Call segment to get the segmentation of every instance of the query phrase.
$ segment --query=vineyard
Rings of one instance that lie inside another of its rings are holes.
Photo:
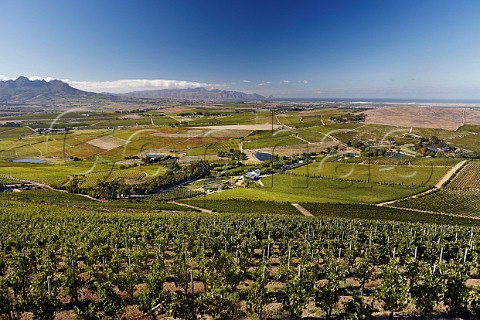
[[[14,179],[21,180],[33,181],[59,187],[65,184],[74,177],[81,178],[83,187],[91,187],[95,185],[99,182],[123,181],[129,179],[141,182],[166,173],[166,167],[159,165],[149,165],[126,167],[126,168],[107,162],[103,163],[97,162],[70,162],[52,165],[53,164],[39,164],[0,162],[0,179],[10,177],[10,180]]]
[[[435,212],[446,213],[478,218],[480,217],[480,161],[470,161],[462,168],[444,188],[440,190],[421,197],[413,198],[395,203],[394,206],[403,208],[416,209]]]
[[[204,192],[196,190],[189,189],[184,187],[177,187],[172,190],[152,195],[147,198],[148,200],[167,201],[171,201],[188,198],[198,197],[204,195]]]
[[[169,203],[164,200],[156,199],[155,196],[139,199],[125,199],[114,201],[105,202],[92,200],[83,196],[69,193],[43,190],[30,190],[21,192],[0,192],[0,200],[7,200],[21,202],[25,202],[54,205],[58,207],[81,208],[85,208],[105,211],[120,210],[141,211],[139,212],[150,211],[196,211],[196,210],[178,205],[173,203]],[[170,195],[169,201],[174,193],[178,193],[176,188]]]
[[[466,164],[464,168],[451,180],[447,186],[448,189],[463,190],[475,190],[480,191],[480,178],[479,180],[480,172],[480,161],[471,161]]]
[[[158,318],[205,319],[361,319],[393,317],[480,318],[480,161],[469,161],[444,188],[433,188],[463,158],[480,157],[475,140],[478,127],[466,126],[454,131],[397,127],[364,123],[357,116],[365,106],[309,106],[296,103],[273,107],[270,102],[206,104],[202,102],[141,101],[124,109],[116,103],[104,110],[59,113],[45,112],[1,118],[15,127],[0,127],[0,319],[91,319],[154,319]],[[452,152],[420,152],[435,135],[437,142],[447,143]],[[271,154],[273,160],[263,161],[254,155],[259,151]],[[470,150],[456,151],[456,144],[469,146]],[[59,128],[62,135],[46,129]]]
[[[392,184],[418,186],[432,186],[448,171],[448,167],[420,166],[394,165],[358,164],[353,163],[335,162],[321,162],[314,163],[291,170],[290,173],[294,175],[332,179],[336,179],[350,181],[354,181],[369,182],[383,184]]]
[[[332,317],[354,319],[400,314],[406,315],[479,317],[480,313],[480,292],[476,287],[478,283],[480,230],[475,227],[426,224],[398,223],[272,215],[217,215],[102,212],[9,201],[1,201],[0,209],[0,317],[10,319],[29,317],[36,319],[148,319],[167,316],[193,320],[200,316],[210,316],[217,319],[309,317]]]
[[[444,189],[425,196],[398,202],[392,205],[402,208],[418,209],[428,211],[453,214],[472,217],[480,218],[480,199],[478,191],[458,190],[452,190]]]
[[[212,200],[243,199],[280,202],[284,201],[295,202],[350,203],[374,203],[396,199],[405,197],[425,191],[427,187],[414,187],[402,185],[387,185],[372,183],[329,179],[297,176],[288,174],[277,174],[262,178],[263,187],[241,188],[236,188],[208,195],[207,198]]]
[[[99,181],[106,182],[110,182],[118,180],[122,181],[126,179],[129,179],[138,181],[142,181],[146,174],[140,171],[126,170],[115,170],[111,169],[113,170],[109,170],[91,173],[92,174],[85,175],[85,177],[82,181],[82,187],[91,187],[96,185]]]
[[[300,215],[299,211],[288,202],[263,201],[235,199],[215,200],[211,200],[207,197],[194,198],[196,199],[184,200],[182,202],[196,206],[209,209],[215,212],[230,213],[236,213],[253,214],[257,213],[266,214],[277,214]]]
[[[433,213],[423,213],[419,214],[418,212],[406,210],[402,208],[393,208],[389,207],[364,204],[333,204],[311,203],[301,203],[301,205],[317,217],[355,219],[381,220],[388,221],[414,222],[421,223],[454,224],[469,226],[480,226],[480,220],[476,220],[468,218],[450,216],[446,215],[441,215]],[[443,196],[439,196],[440,200]]]

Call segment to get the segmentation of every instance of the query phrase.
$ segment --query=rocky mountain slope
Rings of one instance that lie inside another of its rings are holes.
[[[236,100],[240,101],[263,100],[267,99],[264,97],[255,93],[251,94],[235,91],[217,90],[219,89],[208,90],[202,87],[197,88],[181,89],[166,89],[158,90],[138,91],[122,94],[120,95],[125,97],[157,99],[176,99],[189,100],[222,101]]]

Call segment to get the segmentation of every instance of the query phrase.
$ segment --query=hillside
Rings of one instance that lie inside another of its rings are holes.
[[[192,100],[223,101],[234,100],[238,101],[257,100],[265,100],[265,97],[257,94],[248,94],[243,92],[219,90],[218,89],[208,90],[202,87],[197,88],[185,89],[168,89],[156,90],[138,91],[122,94],[120,96],[136,98],[161,99],[173,99]]]
[[[66,83],[59,80],[46,81],[44,80],[30,80],[27,78],[22,76],[14,80],[0,81],[0,103],[15,104],[15,103],[19,104],[36,103],[40,101],[51,100],[57,98],[71,98],[92,97],[97,96],[97,94],[79,90],[72,87]]]

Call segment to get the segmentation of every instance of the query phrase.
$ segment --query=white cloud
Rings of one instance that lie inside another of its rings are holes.
[[[263,86],[268,85],[272,82],[268,81],[263,81],[257,84],[259,86]]]
[[[283,80],[279,82],[282,84],[286,84],[290,82],[289,80]]]
[[[53,81],[51,80],[55,80],[56,79],[52,77],[48,77],[32,76],[28,76],[27,78],[30,80],[34,81],[35,80],[44,80],[48,82]],[[65,81],[64,79],[63,81]]]
[[[250,83],[252,81],[248,80],[242,80],[242,82],[246,83]]]
[[[304,84],[308,84],[308,81],[306,80],[300,81]]]
[[[134,91],[164,89],[178,89],[202,87],[213,88],[222,87],[226,87],[226,84],[212,84],[201,82],[178,80],[168,80],[158,79],[154,80],[140,79],[123,80],[103,81],[77,81],[66,79],[61,79],[61,80],[78,89],[86,91],[97,92],[124,93]],[[28,79],[33,80],[41,80],[50,81],[56,79],[52,77],[27,76]],[[0,75],[0,81],[13,80],[17,78]]]
[[[122,93],[126,92],[146,90],[163,89],[180,89],[202,87],[224,87],[226,84],[210,84],[201,82],[197,82],[178,80],[155,80],[134,79],[130,80],[125,80],[103,81],[98,82],[94,81],[69,81],[68,83],[72,86],[79,89],[87,91],[100,92]]]
[[[55,80],[55,78],[49,77],[31,76],[25,76],[30,80],[44,80],[48,82],[54,80]],[[4,75],[0,75],[0,81],[4,81],[13,80],[17,79],[19,77],[9,77]]]

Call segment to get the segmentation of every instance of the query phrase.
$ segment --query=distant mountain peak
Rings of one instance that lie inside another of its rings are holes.
[[[27,77],[23,76],[19,76],[15,81],[16,82],[26,82],[30,81]]]
[[[154,90],[138,91],[122,94],[120,96],[135,98],[160,99],[198,100],[203,101],[242,101],[263,100],[267,99],[264,97],[255,93],[251,94],[237,91],[229,91],[217,89],[213,89],[209,90],[203,87],[195,87],[197,88],[177,89],[168,89]]]
[[[88,97],[96,94],[79,90],[72,87],[68,84],[62,81],[58,80],[47,81],[43,80],[31,80],[24,76],[21,76],[14,80],[0,81],[0,103],[11,104],[33,104],[46,105],[45,101],[51,102],[59,98],[64,99],[84,97]]]

